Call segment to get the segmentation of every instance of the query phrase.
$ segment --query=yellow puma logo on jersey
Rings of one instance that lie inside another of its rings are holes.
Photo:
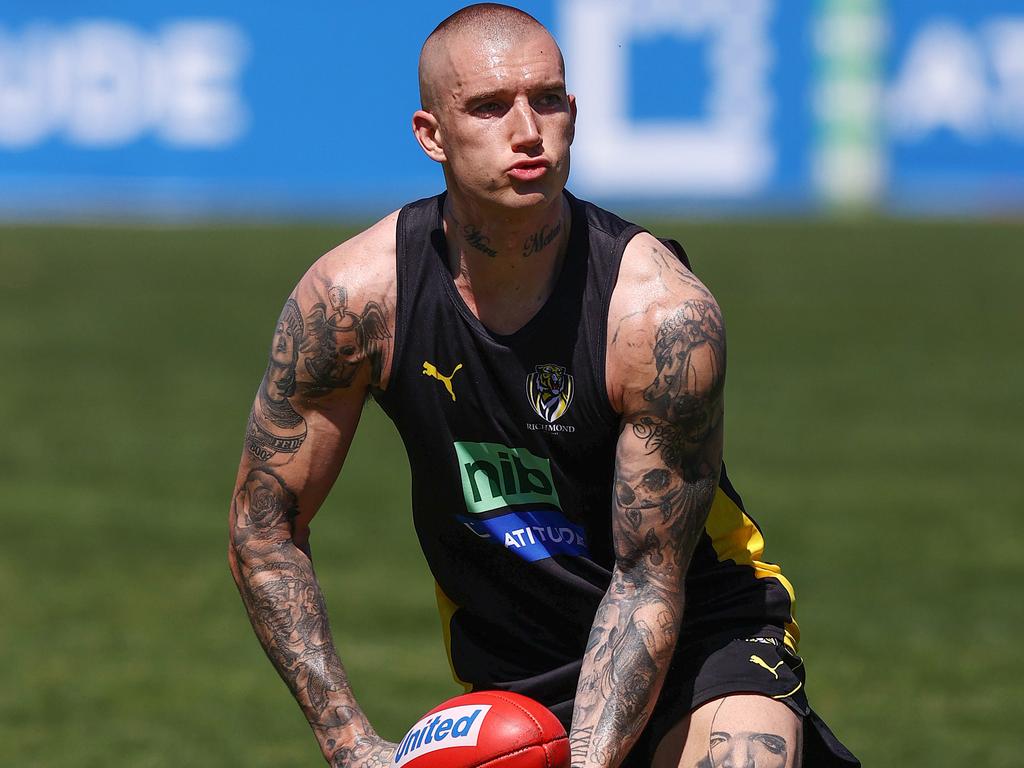
[[[456,401],[456,396],[453,390],[452,382],[452,378],[463,366],[461,363],[457,364],[450,375],[446,376],[440,373],[435,365],[424,360],[422,374],[434,378],[443,383],[446,389],[451,396],[453,402]]]
[[[775,678],[779,680],[779,676],[776,671],[778,667],[783,665],[785,661],[781,661],[773,667],[769,666],[762,658],[756,655],[750,655],[749,661],[754,664],[763,668],[772,673]]]

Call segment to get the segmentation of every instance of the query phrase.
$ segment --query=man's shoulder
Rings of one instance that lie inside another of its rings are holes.
[[[682,320],[691,315],[711,318],[721,325],[720,311],[713,295],[682,261],[679,255],[650,233],[642,232],[635,235],[626,246],[609,309],[606,371],[611,402],[621,408],[623,393],[626,389],[646,386],[649,381],[645,378],[655,359],[655,349],[668,332],[679,327]]]
[[[319,258],[309,269],[302,281],[309,289],[319,289],[339,287],[345,289],[348,294],[369,294],[367,298],[392,298],[395,292],[396,232],[399,210],[394,212],[336,246]]]
[[[357,271],[370,267],[390,265],[393,269],[396,250],[396,234],[399,211],[394,211],[379,221],[336,246],[321,257],[317,263],[325,270]]]
[[[318,384],[320,392],[347,387],[364,359],[371,361],[369,383],[373,387],[385,387],[390,372],[395,326],[397,287],[395,259],[398,212],[394,212],[324,254],[307,270],[288,301],[305,320],[307,335],[318,339],[322,347],[317,358],[305,366],[313,365],[327,384]]]
[[[649,299],[643,304],[673,304],[695,298],[713,299],[711,293],[699,278],[690,269],[681,250],[677,251],[647,231],[641,231],[631,238],[624,250],[615,292],[630,301],[642,294]]]

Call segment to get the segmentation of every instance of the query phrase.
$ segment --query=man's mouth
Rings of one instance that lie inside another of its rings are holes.
[[[515,163],[509,170],[508,175],[517,180],[522,181],[528,181],[540,178],[547,173],[550,168],[550,162],[541,158],[534,160],[526,160]]]

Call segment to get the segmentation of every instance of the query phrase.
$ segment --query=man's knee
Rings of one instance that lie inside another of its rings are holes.
[[[802,742],[802,720],[789,706],[768,697],[754,694],[733,694],[709,702],[697,708],[669,731],[657,747],[652,768],[801,768]]]

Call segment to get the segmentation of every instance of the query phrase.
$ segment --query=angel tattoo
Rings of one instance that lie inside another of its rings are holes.
[[[312,379],[305,393],[312,398],[322,396],[336,389],[350,386],[364,359],[369,359],[371,364],[372,384],[378,385],[387,357],[388,346],[387,341],[391,336],[387,326],[385,309],[378,303],[371,301],[366,304],[361,315],[349,310],[346,289],[342,286],[332,286],[328,291],[330,309],[322,302],[315,304],[306,316],[307,334],[301,350],[306,354],[305,366]]]

